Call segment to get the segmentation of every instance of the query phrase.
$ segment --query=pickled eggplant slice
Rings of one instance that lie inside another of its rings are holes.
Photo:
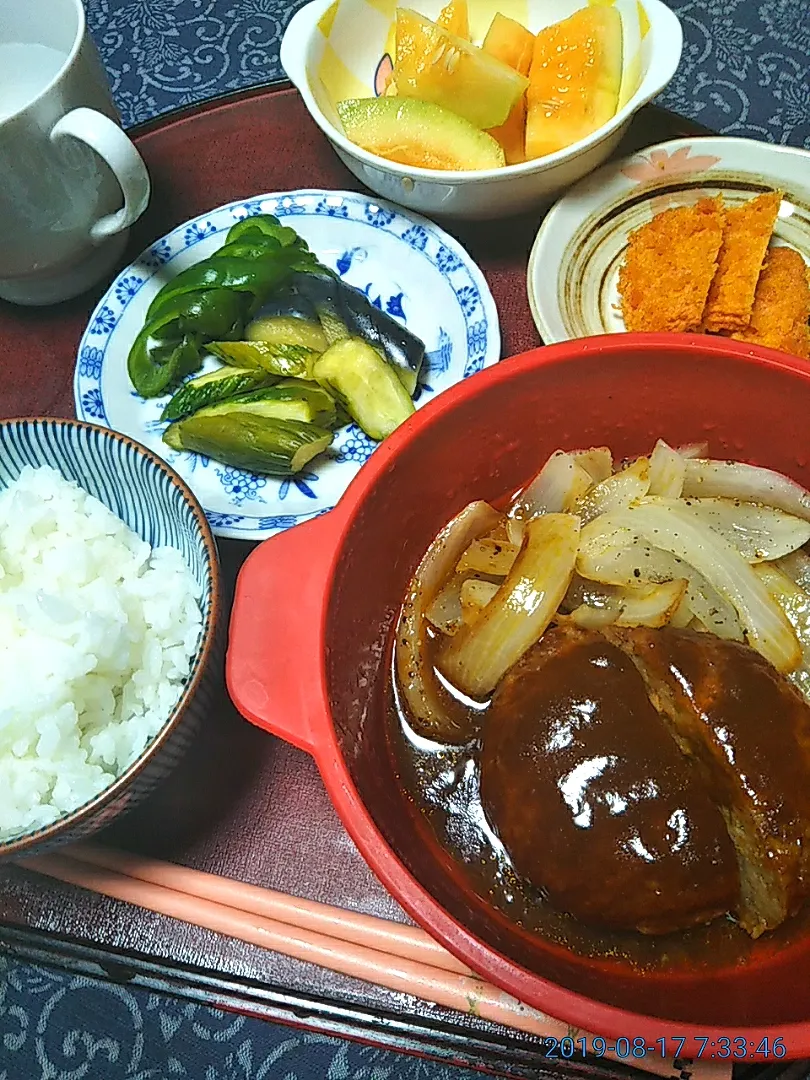
[[[351,337],[351,333],[343,315],[338,299],[341,283],[339,279],[331,275],[317,276],[302,273],[297,281],[293,280],[293,288],[311,304],[318,318],[326,339],[329,345]]]
[[[220,402],[251,390],[272,385],[279,378],[261,369],[250,370],[226,365],[215,370],[191,379],[180,387],[166,405],[161,415],[161,420],[176,420],[200,409]]]
[[[295,273],[292,280],[292,287],[298,295],[307,300],[315,310],[330,344],[348,338],[360,338],[377,350],[394,369],[408,393],[414,395],[425,352],[425,344],[403,325],[372,303],[366,295],[333,275],[310,273]]]
[[[310,379],[312,366],[320,353],[305,346],[286,343],[279,343],[244,341],[213,342],[207,346],[209,352],[231,366],[249,369],[261,369],[272,375],[284,378],[290,377]]]
[[[331,432],[312,424],[286,419],[270,418],[247,412],[233,411],[224,415],[197,414],[172,424],[163,435],[164,442],[173,449],[196,452],[236,468],[279,477],[291,476],[299,472],[313,459],[331,444],[333,436]]]
[[[233,412],[250,413],[270,418],[288,419],[311,423],[324,428],[334,428],[339,424],[335,399],[328,391],[315,383],[309,383],[299,380],[288,380],[276,385],[247,392],[202,410],[194,415],[227,415]]]
[[[293,284],[289,283],[268,297],[256,314],[255,319],[282,317],[287,317],[312,323],[319,327],[318,316],[311,302],[297,292]]]
[[[357,337],[334,343],[316,362],[312,370],[315,380],[334,394],[352,418],[370,438],[377,440],[384,439],[415,411],[413,401],[392,367],[384,361],[378,351]]]
[[[327,349],[329,344],[320,323],[312,310],[313,319],[304,318],[293,314],[265,314],[261,312],[248,325],[245,330],[245,337],[252,342],[262,342],[273,345],[288,345],[304,347],[320,354]]]

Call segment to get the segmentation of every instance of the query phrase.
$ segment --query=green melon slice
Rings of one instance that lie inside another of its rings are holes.
[[[504,151],[494,138],[451,111],[435,104],[409,98],[381,97],[352,99],[338,103],[337,110],[347,137],[365,150],[392,161],[421,168],[460,171],[498,168],[505,164]]]

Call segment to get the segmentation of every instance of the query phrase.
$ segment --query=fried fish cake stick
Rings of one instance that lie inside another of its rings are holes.
[[[800,253],[788,247],[777,247],[769,250],[764,268],[760,276],[756,291],[750,325],[745,329],[732,335],[737,340],[760,344],[804,358],[810,358],[810,284],[808,267]]]
[[[716,273],[711,284],[703,317],[703,328],[711,332],[743,330],[750,322],[757,284],[782,198],[781,192],[768,192],[727,211]]]
[[[624,262],[620,270],[618,286],[625,326],[628,331],[658,331],[681,332],[699,329],[708,293],[715,271],[723,234],[724,214],[720,197],[713,199],[702,199],[694,205],[669,209],[657,215],[648,223],[632,233]]]

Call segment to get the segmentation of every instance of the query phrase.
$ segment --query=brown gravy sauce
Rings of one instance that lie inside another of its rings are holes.
[[[728,916],[719,917],[709,924],[684,931],[659,934],[607,930],[585,924],[552,907],[542,892],[517,875],[500,841],[487,822],[480,798],[480,740],[474,737],[463,747],[431,742],[412,731],[399,698],[393,673],[389,680],[386,736],[399,784],[415,817],[424,820],[440,847],[462,870],[471,889],[487,903],[507,916],[510,921],[551,942],[588,957],[601,958],[647,970],[670,970],[696,966],[713,969],[742,964],[755,953],[779,951],[810,928],[810,905],[773,932],[755,941]],[[489,706],[477,710],[479,730]],[[595,868],[594,889],[601,885]]]

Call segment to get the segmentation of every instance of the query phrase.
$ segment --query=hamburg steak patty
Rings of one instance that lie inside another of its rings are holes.
[[[561,627],[550,630],[507,675],[497,689],[485,722],[481,759],[481,790],[484,807],[517,872],[545,893],[554,906],[586,922],[614,928],[657,933],[698,925],[735,908],[739,891],[737,861],[724,822],[699,773],[678,746],[648,698],[644,681],[627,655],[597,632]]]

